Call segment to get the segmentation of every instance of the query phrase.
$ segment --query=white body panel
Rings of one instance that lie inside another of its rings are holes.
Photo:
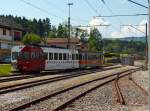
[[[11,52],[11,59],[12,69],[13,71],[17,71],[17,57],[15,57],[14,56],[14,52],[16,55],[15,56],[17,55],[18,56],[19,56],[19,52],[26,46],[13,46]]]
[[[42,48],[44,52],[44,53],[48,53],[48,58],[45,62],[45,70],[49,70],[62,69],[72,69],[79,68],[79,60],[72,60],[72,54],[78,54],[78,51],[76,50],[63,49],[59,48],[50,48],[42,47]],[[67,54],[69,54],[69,59],[67,60],[62,60],[64,59],[59,60],[59,59],[58,60],[54,60],[54,53],[58,53],[58,58],[59,58],[59,53],[62,53],[62,57],[64,53]],[[53,53],[53,59],[50,60],[49,57],[49,53]]]

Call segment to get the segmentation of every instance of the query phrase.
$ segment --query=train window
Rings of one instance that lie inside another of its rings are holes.
[[[82,60],[85,60],[85,58],[83,54],[82,55]]]
[[[49,60],[53,60],[53,53],[49,53]]]
[[[29,52],[24,52],[23,51],[22,56],[21,58],[25,60],[29,60],[30,56]]]
[[[48,53],[44,53],[44,57],[47,61],[48,59]]]
[[[92,60],[92,55],[89,55],[89,59]]]
[[[12,52],[12,60],[16,60],[18,56],[18,52]]]
[[[76,60],[76,54],[74,54],[74,60]]]
[[[75,60],[75,57],[73,53],[72,56],[72,60]]]
[[[79,54],[79,60],[82,60],[82,54]]]
[[[66,60],[69,60],[69,54],[66,54]]]
[[[95,59],[94,57],[95,61],[97,58],[97,57],[98,56],[94,55]]]
[[[35,52],[35,58],[38,59],[39,59],[39,52]]]
[[[35,59],[36,57],[36,56],[35,52],[31,52],[31,59]]]
[[[59,53],[59,60],[62,60],[62,53]]]
[[[79,54],[76,54],[76,60],[80,59],[79,58]]]
[[[58,60],[58,53],[54,53],[54,60]]]
[[[39,58],[42,59],[43,58],[42,53],[41,51],[39,54]]]
[[[66,55],[68,54],[64,53],[63,54],[63,60],[66,60],[67,59]]]

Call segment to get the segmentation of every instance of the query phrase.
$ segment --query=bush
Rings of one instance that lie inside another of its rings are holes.
[[[23,38],[22,42],[25,44],[37,43],[41,43],[41,39],[40,36],[37,35],[32,33],[33,34],[27,34],[29,33],[25,34],[25,36]]]
[[[116,53],[105,53],[104,56],[107,57],[120,57],[120,54]]]

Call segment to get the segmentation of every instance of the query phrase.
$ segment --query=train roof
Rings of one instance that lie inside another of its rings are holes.
[[[21,45],[17,46],[13,46],[11,51],[13,52],[17,51],[15,52],[19,52],[22,48],[26,47],[23,45],[19,46]]]
[[[39,44],[34,44],[32,43],[30,44],[29,45],[37,47],[50,48],[65,49],[66,49],[68,48],[60,47],[52,45]]]
[[[47,52],[50,48],[52,50],[53,49],[55,51],[61,51],[59,50],[67,51],[71,51],[83,53],[98,53],[102,54],[104,52],[100,52],[96,51],[98,52],[90,51],[85,51],[77,49],[68,49],[63,47],[59,47],[51,45],[40,44],[36,44],[32,43],[27,46],[30,46],[37,47],[41,48],[46,51],[47,49]]]
[[[61,47],[49,46],[50,45],[37,44],[30,44],[26,46],[33,47],[37,47],[42,48],[44,52],[49,52],[50,50],[54,52],[78,52],[78,50],[69,49]]]

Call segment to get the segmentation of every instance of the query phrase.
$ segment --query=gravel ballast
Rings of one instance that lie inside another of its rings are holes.
[[[135,82],[137,83],[147,91],[148,91],[149,85],[149,78],[148,71],[139,71],[137,72],[132,74],[132,76]]]
[[[65,87],[70,85],[84,81],[88,81],[88,79],[92,79],[94,76],[94,78],[101,77],[103,75],[115,73],[118,71],[116,70],[120,71],[122,69],[127,69],[131,67],[124,67],[126,68],[114,69],[110,70],[101,72],[99,72],[92,74],[78,77],[70,78],[72,79],[62,80],[57,82],[41,85],[25,89],[17,91],[10,93],[0,95],[0,110],[3,111],[7,110],[19,105],[27,102],[37,98],[44,95],[51,93],[52,93],[52,92]]]
[[[128,78],[127,76],[126,78],[119,79],[119,87],[121,87],[121,91],[125,99],[126,105],[122,105],[116,101],[116,93],[114,89],[114,82],[112,82],[112,83],[99,88],[97,90],[93,91],[85,96],[74,102],[70,105],[65,108],[64,111],[148,111],[148,97],[142,93],[142,91],[136,87],[134,85]],[[142,79],[143,79],[143,76],[139,76],[135,78]],[[136,73],[133,73],[138,75],[140,75],[138,74],[144,71],[140,71]],[[148,85],[147,83],[144,84]]]

